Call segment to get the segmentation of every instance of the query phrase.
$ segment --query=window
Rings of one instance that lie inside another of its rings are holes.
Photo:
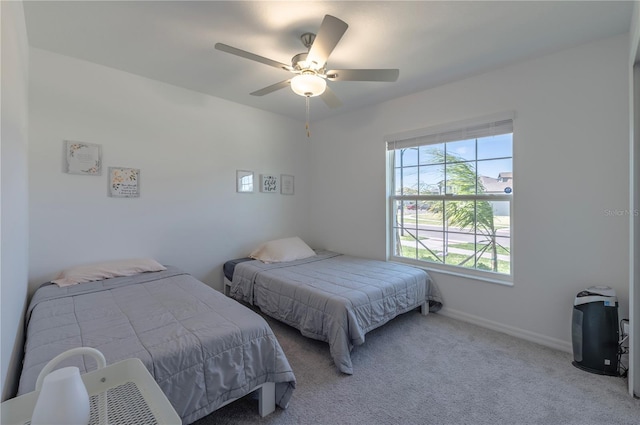
[[[389,192],[388,196],[389,218],[388,226],[391,258],[395,260],[413,262],[443,270],[508,281],[512,275],[511,234],[513,183],[513,114],[499,116],[387,137]]]

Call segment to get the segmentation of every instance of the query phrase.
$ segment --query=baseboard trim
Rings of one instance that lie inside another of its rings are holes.
[[[503,333],[555,349],[566,352],[572,353],[573,348],[570,342],[565,341],[522,329],[497,322],[459,311],[445,307],[437,312],[444,316],[470,323]]]

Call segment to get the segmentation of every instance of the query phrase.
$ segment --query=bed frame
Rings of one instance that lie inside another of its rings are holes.
[[[261,417],[264,417],[274,412],[276,404],[275,401],[276,396],[275,391],[275,382],[266,382],[248,392],[250,393],[257,391],[258,401],[258,411]],[[216,409],[217,410],[245,396],[240,397],[228,400]]]

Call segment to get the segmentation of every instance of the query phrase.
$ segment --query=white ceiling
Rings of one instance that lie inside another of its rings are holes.
[[[519,61],[629,31],[634,2],[592,1],[443,1],[324,1],[229,1],[24,1],[29,42],[31,46],[82,59],[297,119],[305,120],[305,100],[286,88],[262,97],[250,96],[249,93],[288,78],[291,73],[216,50],[213,44],[220,42],[287,64],[293,55],[306,50],[298,38],[304,32],[317,32],[324,15],[334,15],[350,25],[329,59],[328,68],[400,68],[398,82],[329,82],[330,86],[343,103],[342,108],[330,109],[319,99],[311,99],[311,118],[315,120],[430,88]]]

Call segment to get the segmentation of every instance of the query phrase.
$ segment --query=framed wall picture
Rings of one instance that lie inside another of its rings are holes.
[[[293,195],[294,193],[294,177],[295,176],[291,175],[282,174],[280,180],[280,186],[281,194],[286,195]]]
[[[65,172],[70,174],[91,175],[102,175],[102,152],[101,145],[82,142],[68,141],[64,141],[65,157]]]
[[[236,189],[238,193],[254,193],[254,174],[252,171],[244,170],[236,170]]]
[[[117,167],[109,167],[109,175],[108,182],[109,184],[108,193],[110,197],[131,198],[140,196],[140,169]]]
[[[271,174],[260,174],[260,191],[264,193],[277,193],[279,189],[278,182],[278,176]]]

